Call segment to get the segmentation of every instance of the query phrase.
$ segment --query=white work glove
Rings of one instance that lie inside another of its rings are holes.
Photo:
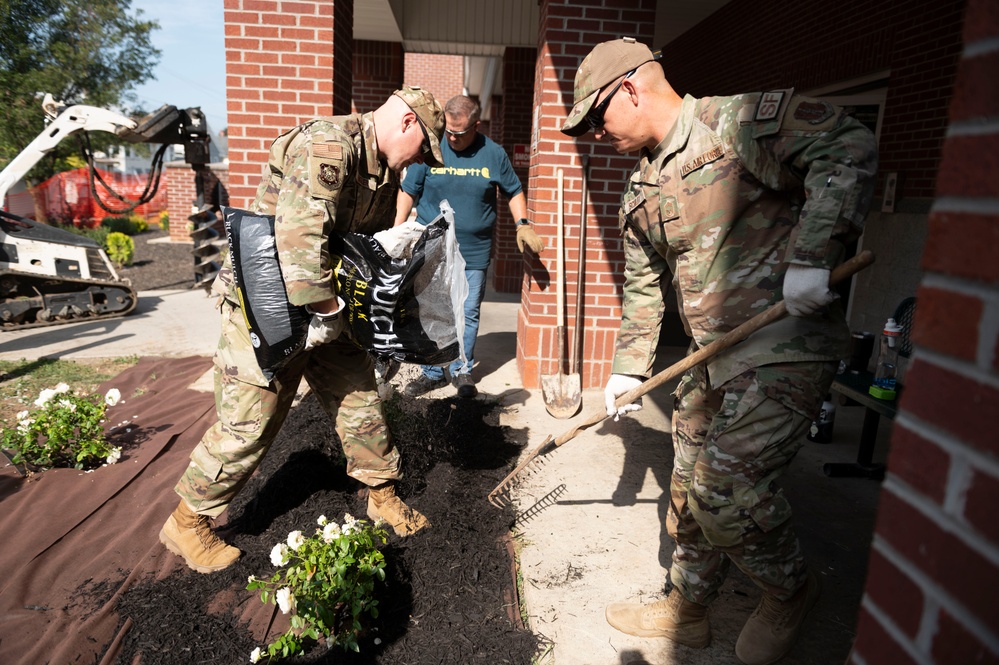
[[[411,258],[414,246],[423,233],[426,227],[415,221],[407,221],[388,230],[377,232],[373,236],[391,257],[397,259]]]
[[[332,342],[338,338],[344,330],[345,324],[343,313],[345,302],[338,297],[338,309],[332,313],[324,314],[313,312],[307,305],[306,309],[313,314],[308,328],[305,349],[308,350],[320,345]]]
[[[643,379],[635,376],[622,374],[612,374],[605,387],[605,403],[607,415],[613,416],[616,422],[621,415],[642,409],[642,401],[640,397],[633,402],[620,407],[614,406],[617,398],[643,383]]]
[[[834,301],[838,296],[829,289],[830,270],[795,264],[790,264],[784,278],[783,293],[784,299],[788,313],[794,316],[801,317],[813,314]]]

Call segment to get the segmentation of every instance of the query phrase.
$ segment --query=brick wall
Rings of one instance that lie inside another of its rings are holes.
[[[403,85],[403,53],[401,43],[358,40],[354,44],[354,58],[352,104],[352,111],[364,113],[372,111],[381,106],[392,93]]]
[[[225,0],[225,39],[229,133],[230,189],[233,205],[244,207],[251,202],[267,159],[269,144],[281,133],[312,117],[332,114],[337,109],[349,110],[351,70],[351,22],[334,29],[334,21],[353,14],[353,0],[339,0],[335,3],[310,1],[292,2],[273,0]],[[335,68],[334,53],[343,59]],[[334,91],[334,70],[338,81]],[[341,79],[348,81],[345,89]]]
[[[999,12],[993,0],[969,0],[964,31],[964,57],[960,60],[949,120],[923,261],[926,273],[920,286],[913,335],[915,352],[892,436],[887,478],[884,482],[857,638],[850,662],[856,665],[999,663],[999,614],[994,609],[995,592],[999,589],[999,530],[993,514],[999,502],[999,447],[995,419],[999,409],[999,165],[995,156],[999,143],[999,87],[994,73],[999,49]]]
[[[904,175],[900,196],[931,199],[946,126],[950,92],[961,47],[960,37],[964,0],[914,0],[907,2],[872,0],[845,0],[812,12],[797,11],[785,2],[760,3],[753,0],[733,0],[668,46],[664,67],[668,78],[679,93],[697,96],[727,94],[792,86],[804,91],[890,69],[890,78],[882,128],[880,173],[899,172]],[[697,57],[670,57],[695,52]],[[704,49],[706,43],[724,47]]]
[[[404,84],[412,86],[418,86],[428,90],[438,99],[442,106],[453,96],[462,94],[464,87],[464,71],[463,56],[454,55],[419,53],[404,53]]]
[[[494,108],[492,128],[492,138],[502,145],[513,162],[515,145],[526,145],[530,144],[533,81],[537,52],[536,48],[507,48],[504,53],[502,76],[502,96],[499,103]],[[522,291],[525,275],[525,258],[517,248],[515,228],[507,206],[501,206],[500,217],[494,237],[493,254],[493,270],[494,288],[499,292],[516,293]],[[526,192],[529,184],[529,167],[514,168]],[[537,261],[529,253],[527,261]]]
[[[531,154],[528,188],[529,209],[539,235],[545,238],[549,247],[531,267],[530,275],[524,280],[518,324],[518,365],[525,388],[538,388],[542,375],[558,373],[556,326],[556,169],[564,168],[566,322],[574,322],[582,173],[580,155],[591,154],[589,180],[589,207],[587,215],[583,323],[584,328],[581,377],[583,388],[602,386],[609,374],[620,317],[620,277],[623,271],[621,237],[616,224],[617,205],[626,175],[635,161],[634,156],[620,156],[604,145],[597,147],[591,136],[575,140],[558,131],[572,105],[573,82],[578,65],[596,42],[629,34],[649,44],[653,35],[656,0],[640,0],[623,7],[611,7],[601,0],[551,0],[541,3],[539,49],[534,78]]]

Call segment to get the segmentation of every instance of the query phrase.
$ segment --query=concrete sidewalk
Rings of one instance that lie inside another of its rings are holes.
[[[720,597],[709,612],[714,637],[708,649],[694,650],[660,639],[633,638],[610,628],[603,615],[606,604],[622,600],[649,602],[662,597],[673,544],[664,527],[672,453],[668,432],[672,399],[667,386],[644,398],[644,409],[617,422],[606,420],[581,434],[550,455],[516,487],[513,497],[521,517],[515,527],[523,586],[522,595],[531,627],[548,645],[543,665],[735,664],[734,645],[739,633],[761,594],[736,569],[731,572]],[[825,477],[822,462],[855,460],[863,413],[862,407],[838,408],[832,445],[806,443],[783,483],[795,510],[795,520],[805,553],[822,576],[825,592],[807,622],[801,639],[785,662],[800,665],[840,665],[847,659],[862,593],[879,483],[864,479]],[[124,318],[0,334],[0,359],[71,358],[138,355],[178,357],[213,354],[220,322],[212,300],[200,290],[141,293],[137,311]],[[483,306],[474,373],[481,395],[500,400],[500,423],[521,433],[529,443],[525,452],[541,444],[547,435],[559,435],[602,407],[602,390],[584,390],[582,412],[571,420],[556,420],[548,414],[540,390],[523,390],[515,359],[518,304],[516,296],[489,292]],[[666,347],[660,350],[659,370],[682,356],[683,349]],[[882,461],[890,427],[884,423],[874,459]],[[429,396],[455,394],[450,385]]]
[[[220,326],[219,314],[214,308],[214,299],[199,289],[140,292],[136,310],[123,317],[14,331],[0,331],[0,359],[9,360],[48,358],[73,359],[103,357],[148,356],[181,357],[199,355],[212,355],[217,345]]]

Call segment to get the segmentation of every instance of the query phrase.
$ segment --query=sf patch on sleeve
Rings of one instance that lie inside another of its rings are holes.
[[[309,167],[310,191],[313,197],[330,200],[334,200],[341,188],[345,177],[346,167],[344,156],[344,149],[341,143],[337,142],[312,143],[310,150]]]

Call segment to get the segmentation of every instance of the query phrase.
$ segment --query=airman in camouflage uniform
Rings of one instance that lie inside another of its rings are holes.
[[[239,555],[239,550],[222,542],[211,531],[209,521],[223,512],[257,467],[283,424],[303,375],[336,426],[347,462],[347,474],[369,486],[368,516],[384,518],[399,535],[409,535],[430,523],[395,496],[394,485],[401,476],[399,455],[386,428],[384,408],[377,391],[372,358],[346,334],[342,334],[342,321],[320,344],[299,352],[268,382],[258,366],[234,282],[229,255],[213,286],[222,314],[222,333],[215,358],[215,390],[218,420],[192,452],[190,465],[175,488],[182,500],[161,531],[161,541],[196,570],[206,573],[229,566]],[[289,302],[313,311],[322,321],[336,321],[335,311],[350,294],[338,294],[334,270],[336,257],[330,254],[328,243],[331,234],[356,233],[373,234],[393,226],[400,169],[419,161],[441,164],[440,144],[445,124],[443,110],[431,94],[415,87],[396,91],[380,108],[371,113],[311,120],[277,138],[271,146],[267,168],[250,211],[275,216],[275,244]]]
[[[656,56],[647,47],[628,38],[597,45],[576,74],[574,107],[561,131],[577,137],[592,128],[598,141],[606,139],[620,154],[640,149],[640,159],[629,179],[619,214],[626,258],[622,323],[606,395],[609,416],[641,408],[638,404],[615,408],[614,400],[651,375],[664,309],[663,276],[671,273],[685,329],[692,338],[691,352],[706,345],[783,299],[793,316],[783,318],[684,374],[676,391],[672,425],[675,456],[667,528],[676,543],[670,575],[674,588],[666,599],[647,607],[617,602],[606,609],[610,624],[633,635],[666,637],[697,648],[711,640],[705,607],[716,597],[731,561],[764,590],[763,600],[742,631],[735,651],[741,662],[772,663],[790,650],[804,617],[818,597],[818,578],[807,568],[791,523],[791,509],[776,481],[791,462],[832,381],[837,362],[848,352],[849,332],[842,309],[828,288],[828,272],[843,260],[847,244],[859,237],[874,185],[876,150],[873,134],[839,107],[786,90],[711,98],[679,97],[668,84]]]

